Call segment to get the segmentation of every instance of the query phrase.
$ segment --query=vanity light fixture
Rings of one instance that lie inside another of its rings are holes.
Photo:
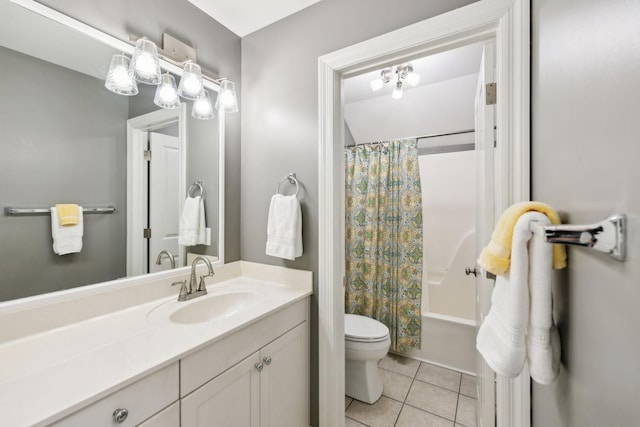
[[[204,79],[220,85],[215,108],[228,113],[238,112],[238,105],[234,82],[224,77],[211,77],[204,75],[200,66],[195,63],[196,53],[192,47],[164,33],[163,43],[166,50],[160,49],[151,41],[145,37],[139,38],[130,35],[131,42],[135,42],[136,48],[131,60],[124,54],[117,54],[112,57],[108,74],[105,83],[105,87],[114,93],[130,96],[138,94],[137,82],[153,85],[157,85],[154,103],[161,108],[174,109],[180,107],[181,99],[193,101],[192,116],[199,119],[207,120],[215,117],[209,93],[204,88]],[[169,73],[161,73],[160,58],[184,69],[177,89],[174,76]]]
[[[234,113],[238,111],[237,99],[236,94],[235,85],[231,80],[223,79],[220,83],[220,90],[216,102],[216,109],[222,109],[226,112],[230,113]]]
[[[136,82],[129,74],[128,72],[130,64],[129,58],[123,54],[116,54],[112,57],[105,84],[106,88],[113,92],[121,95],[132,96],[137,94],[138,90]]]
[[[169,73],[164,73],[161,77],[161,82],[156,91],[154,99],[154,104],[162,108],[169,109],[175,109],[180,107],[181,103],[178,94],[174,77]]]
[[[215,117],[208,90],[204,90],[204,92],[202,96],[194,101],[191,115],[195,118],[205,120],[213,119]]]
[[[136,40],[135,50],[130,63],[129,73],[137,82],[153,85],[158,85],[161,81],[161,69],[160,69],[158,53],[156,45],[145,37]]]
[[[404,63],[399,65],[383,69],[380,73],[380,77],[371,81],[370,84],[371,89],[375,92],[381,89],[385,85],[390,82],[394,73],[396,75],[396,79],[392,96],[395,99],[400,99],[403,94],[403,90],[406,83],[412,86],[418,85],[420,81],[420,76],[414,72],[412,64],[408,63]]]
[[[189,100],[196,100],[204,96],[204,88],[200,66],[192,62],[189,61],[184,64],[183,70],[183,74],[180,80],[177,93],[183,98]]]

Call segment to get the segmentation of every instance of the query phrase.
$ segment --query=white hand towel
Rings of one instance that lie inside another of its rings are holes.
[[[206,238],[204,206],[203,199],[199,196],[194,197],[187,197],[184,204],[179,223],[178,245],[191,246],[206,243]]]
[[[534,227],[534,234],[529,244],[529,249],[531,264],[529,279],[530,307],[529,322],[527,330],[527,357],[531,378],[541,384],[550,384],[558,377],[560,364],[560,337],[554,322],[552,311],[553,307],[553,300],[551,282],[553,251],[553,245],[544,242],[544,230],[540,227]],[[550,220],[545,216],[537,220],[543,225],[550,225]]]
[[[514,228],[511,252],[511,268],[506,274],[497,277],[492,297],[492,306],[478,333],[476,346],[491,368],[499,374],[512,378],[521,373],[526,357],[529,360],[532,378],[536,381],[545,384],[554,380],[558,372],[559,350],[559,339],[551,318],[551,279],[552,245],[545,243],[540,235],[536,235],[529,250],[528,243],[533,234],[529,228],[530,221],[538,221],[545,225],[551,223],[545,214],[530,211],[519,218]],[[531,291],[531,308],[529,299]]]
[[[61,226],[59,220],[57,210],[54,206],[50,208],[51,214],[52,233],[53,243],[53,249],[56,254],[61,255],[80,252],[82,248],[83,243],[82,239],[83,235],[83,212],[82,207],[78,206],[78,221],[76,225]]]
[[[267,233],[266,254],[272,256],[293,260],[297,257],[301,256],[303,252],[302,241],[302,217],[300,205],[295,195],[287,196],[276,194],[271,199],[268,218]]]

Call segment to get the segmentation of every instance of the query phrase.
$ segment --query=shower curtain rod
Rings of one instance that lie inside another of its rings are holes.
[[[470,133],[474,133],[476,129],[469,129],[453,132],[441,133],[425,135],[400,138],[392,138],[395,139],[416,139],[416,140],[432,138],[440,137],[457,135]],[[356,143],[355,145],[376,144],[384,141],[376,141],[372,142]]]
[[[444,133],[431,134],[427,135],[417,136],[406,138],[407,139],[414,138],[419,140],[421,139],[425,139],[439,137],[449,136],[462,134],[473,133],[475,132],[475,129],[468,129],[460,131]]]

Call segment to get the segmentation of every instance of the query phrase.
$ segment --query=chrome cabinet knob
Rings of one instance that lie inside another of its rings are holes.
[[[114,411],[113,416],[114,421],[119,424],[124,422],[128,416],[128,410],[125,408],[119,408]]]
[[[258,372],[262,371],[264,367],[264,364],[261,362],[255,364],[255,367]]]
[[[271,357],[269,356],[263,358],[263,362],[267,365],[270,365],[272,361]]]

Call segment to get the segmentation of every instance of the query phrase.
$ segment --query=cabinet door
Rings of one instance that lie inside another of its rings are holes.
[[[260,410],[259,395],[260,390],[259,381],[260,373],[256,368],[256,364],[260,362],[259,352],[257,352],[250,356],[210,381],[181,400],[181,427],[260,427],[259,414]]]
[[[304,322],[266,346],[261,350],[260,354],[264,367],[260,376],[260,398],[261,427],[294,427],[309,426],[309,342],[308,323]]]

